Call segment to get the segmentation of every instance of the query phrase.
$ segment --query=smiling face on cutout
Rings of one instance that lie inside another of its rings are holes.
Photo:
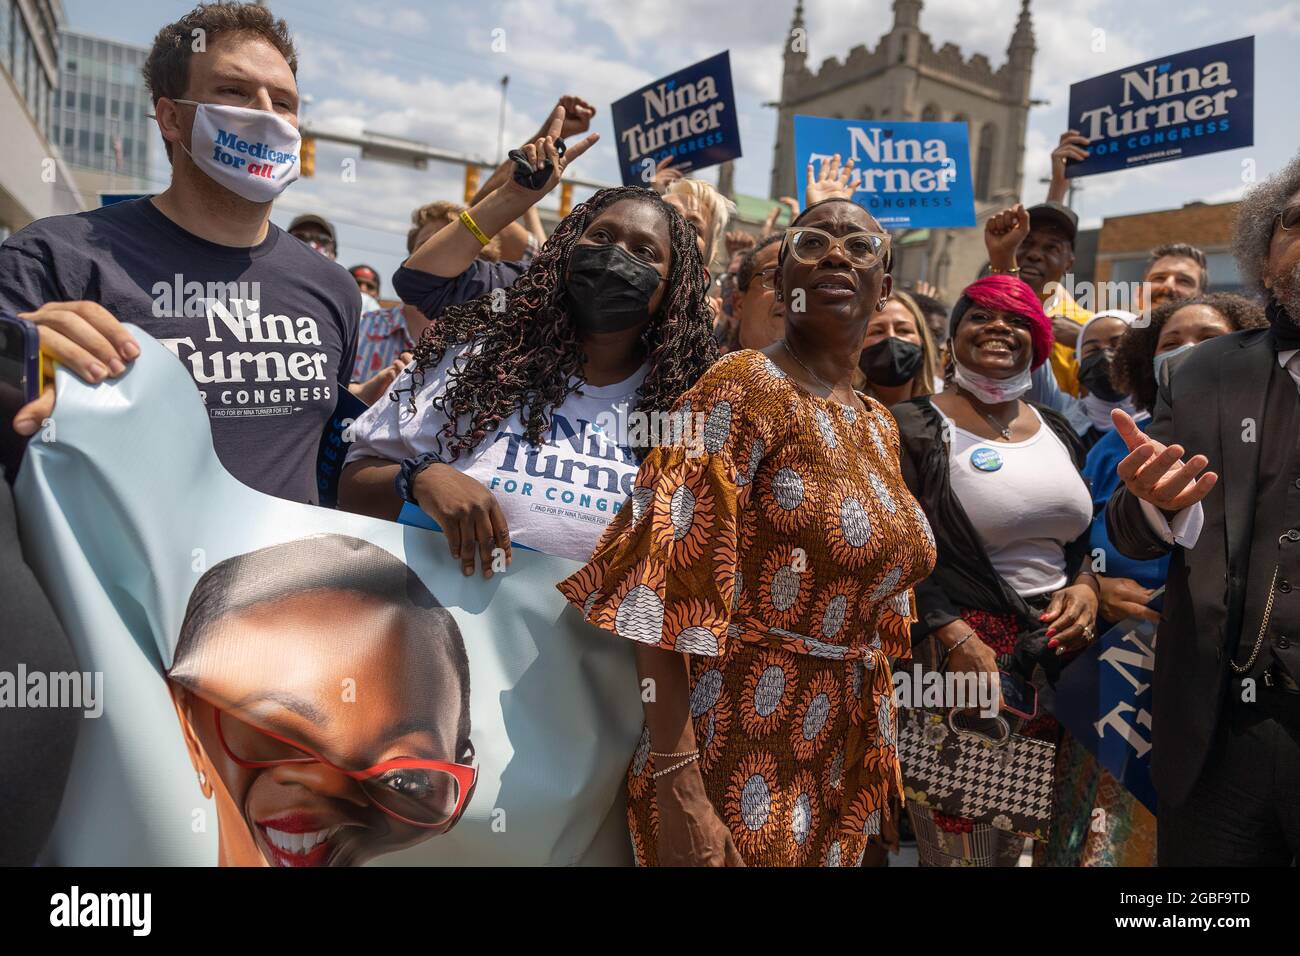
[[[201,634],[181,645],[169,676],[191,757],[218,802],[222,865],[353,866],[442,834],[457,822],[473,792],[448,768],[473,762],[468,738],[467,679],[456,654],[464,655],[455,621],[442,607],[402,607],[389,600],[357,591],[313,589],[243,607],[209,621]]]

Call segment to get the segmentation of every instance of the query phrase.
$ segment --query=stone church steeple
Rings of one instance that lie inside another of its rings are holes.
[[[769,196],[793,195],[804,170],[797,170],[793,128],[796,114],[851,120],[927,120],[965,123],[969,132],[972,180],[975,187],[977,224],[1018,197],[1023,176],[1023,158],[1035,47],[1029,0],[1022,0],[1004,63],[995,67],[983,53],[966,53],[956,42],[934,43],[922,26],[923,0],[892,0],[893,23],[873,47],[859,42],[840,57],[829,57],[810,70],[804,2],[797,2],[784,45],[777,120]],[[976,275],[985,255],[979,225],[972,229],[911,230],[898,235],[897,279],[904,282],[925,279],[952,293]],[[834,46],[844,40],[837,28],[825,42]],[[820,0],[829,8],[835,0]]]

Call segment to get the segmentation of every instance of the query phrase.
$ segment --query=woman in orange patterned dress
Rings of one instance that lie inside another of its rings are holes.
[[[654,446],[642,464],[628,503],[610,524],[587,565],[559,586],[595,625],[636,642],[647,724],[628,772],[629,822],[637,862],[643,865],[856,865],[872,838],[893,842],[901,793],[889,657],[908,655],[914,610],[911,586],[930,572],[934,558],[931,528],[900,477],[897,427],[884,407],[851,388],[868,320],[890,294],[889,237],[864,209],[844,199],[811,205],[785,234],[778,263],[776,294],[787,304],[785,338],[762,352],[747,350],[725,355],[679,402],[670,441]]]

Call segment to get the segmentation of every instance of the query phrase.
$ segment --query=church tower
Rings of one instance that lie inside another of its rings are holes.
[[[843,60],[827,57],[814,72],[808,65],[809,51],[803,1],[798,0],[785,44],[776,136],[770,182],[770,196],[794,195],[803,170],[796,170],[793,127],[795,114],[845,119],[965,122],[968,127],[977,221],[976,229],[911,230],[896,237],[902,281],[924,279],[952,294],[973,279],[984,259],[981,225],[992,213],[1018,200],[1023,172],[1023,158],[1035,47],[1029,0],[1022,0],[1005,62],[995,69],[984,54],[967,55],[953,42],[936,47],[921,25],[923,0],[893,0],[893,24],[872,50],[864,45],[854,46]]]

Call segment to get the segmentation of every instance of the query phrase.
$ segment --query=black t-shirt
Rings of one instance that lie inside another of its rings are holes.
[[[205,397],[217,457],[233,476],[258,491],[295,501],[316,503],[315,463],[322,434],[340,395],[350,381],[359,325],[360,293],[347,271],[270,223],[265,241],[252,248],[225,247],[194,236],[171,221],[146,198],[109,205],[89,212],[37,220],[0,245],[0,304],[19,312],[32,310],[49,301],[96,301],[121,321],[136,324],[178,356]]]

